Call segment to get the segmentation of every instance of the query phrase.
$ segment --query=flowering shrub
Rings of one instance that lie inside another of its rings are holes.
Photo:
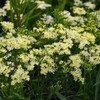
[[[21,13],[14,14],[17,12],[15,8],[11,6],[14,2],[11,0],[11,2],[8,0],[7,1],[3,8],[0,8],[0,16],[1,20],[0,23],[2,27],[3,32],[0,37],[0,73],[1,89],[2,93],[7,94],[5,93],[9,92],[8,96],[9,96],[9,100],[13,98],[14,100],[16,95],[18,98],[18,94],[14,93],[13,92],[13,91],[18,93],[22,91],[24,96],[27,95],[27,90],[29,93],[28,96],[36,95],[36,96],[32,98],[38,99],[40,100],[40,98],[45,99],[45,97],[40,96],[44,94],[39,93],[45,91],[51,94],[47,97],[50,99],[51,97],[55,92],[56,90],[56,96],[58,91],[64,91],[64,87],[66,83],[72,81],[72,76],[73,78],[74,82],[80,84],[80,86],[82,86],[86,85],[87,80],[87,76],[85,75],[89,75],[93,71],[91,70],[96,70],[96,65],[100,65],[100,45],[98,41],[100,37],[99,17],[98,10],[96,14],[93,10],[96,6],[90,2],[87,2],[83,3],[79,0],[75,0],[74,2],[74,6],[72,10],[72,14],[68,11],[67,10],[61,11],[56,10],[53,12],[53,16],[45,14],[38,20],[35,27],[33,27],[33,30],[29,30],[19,22],[27,21],[28,23],[28,18],[26,18],[26,15],[22,14],[22,19],[21,17]],[[36,9],[40,9],[43,10],[52,5],[48,4],[47,5],[44,1],[34,0],[28,0],[30,1],[24,0],[19,0],[15,2],[19,4],[19,5],[23,5],[29,2],[34,3],[36,3]],[[10,9],[13,14],[14,11],[14,13],[12,20],[16,19],[15,23],[8,21],[3,21],[3,16],[6,16]],[[28,90],[27,87],[24,91],[25,84],[28,84]],[[67,78],[66,82],[62,79]],[[33,91],[34,91],[33,94],[29,92]],[[9,95],[14,95],[11,98]],[[44,84],[48,86],[48,88],[44,85]],[[35,79],[36,81],[38,83],[35,83]],[[4,96],[1,97],[6,98],[6,96],[2,97]],[[69,86],[68,90],[71,87]],[[35,89],[36,87],[37,85],[37,89]],[[41,87],[43,88],[39,88],[39,86]],[[15,25],[18,24],[18,26]],[[30,14],[31,15],[32,11]],[[24,22],[23,25],[25,24]],[[13,28],[16,27],[18,28]]]

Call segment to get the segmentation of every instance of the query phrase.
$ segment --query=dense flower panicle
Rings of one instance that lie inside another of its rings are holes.
[[[85,6],[89,8],[90,9],[95,9],[96,5],[94,3],[93,5],[91,1],[87,2],[85,2],[84,5]]]
[[[32,51],[31,50],[29,54],[21,54],[19,58],[20,58],[25,65],[25,66],[27,69],[29,71],[34,69],[35,65],[38,65],[39,64],[36,58],[36,56],[34,56],[34,52]]]
[[[49,38],[47,39],[52,38],[56,39],[58,35],[55,31],[55,28],[51,27],[49,28],[48,29],[44,31],[44,37],[42,38]]]
[[[14,75],[11,76],[12,81],[11,84],[11,85],[15,85],[15,83],[21,83],[23,79],[24,80],[28,80],[29,82],[30,79],[28,74],[29,72],[28,71],[24,71],[24,70],[21,65],[18,65],[18,67],[14,74]]]
[[[53,17],[49,15],[44,14],[43,16],[44,17],[40,19],[43,20],[44,24],[52,24],[53,22]]]
[[[6,16],[7,13],[4,9],[0,8],[0,17],[3,16],[3,17]]]
[[[10,66],[5,64],[3,61],[3,58],[0,58],[0,74],[2,75],[3,74],[7,77],[9,77],[9,74],[11,71],[12,70]]]
[[[19,35],[17,35],[19,36],[15,38],[11,33],[7,33],[6,38],[4,38],[0,37],[0,42],[3,44],[0,44],[0,45],[2,49],[0,50],[1,52],[5,52],[6,51],[2,50],[4,46],[4,49],[6,47],[8,51],[10,51],[14,49],[19,49],[24,48],[26,50],[30,48],[31,47],[27,44],[30,44],[36,41],[33,37],[28,36],[28,37],[24,35],[23,36]]]
[[[50,72],[54,73],[56,71],[55,68],[55,64],[53,59],[49,56],[44,56],[43,60],[42,60],[40,65],[41,67],[41,72],[39,73],[46,75],[47,75],[48,72]]]
[[[37,8],[43,10],[47,8],[47,7],[51,7],[51,5],[49,4],[47,4],[43,1],[36,1],[37,5]]]
[[[2,26],[5,30],[7,30],[15,32],[13,28],[14,28],[14,24],[11,22],[1,21],[3,22],[0,22]]]
[[[83,62],[81,59],[81,57],[77,54],[69,57],[71,60],[72,61],[71,66],[75,66],[75,69],[79,68]]]
[[[71,25],[74,26],[78,24],[79,23],[83,23],[84,21],[83,17],[81,16],[73,16],[75,17],[71,16],[71,15],[69,11],[64,10],[64,11],[61,12],[61,13],[64,17],[66,22],[71,22]]]
[[[89,33],[84,32],[81,37],[79,48],[82,49],[86,46],[84,45],[89,45],[90,43],[94,44],[95,42],[95,37]]]
[[[86,13],[85,9],[83,8],[77,7],[73,7],[73,12],[76,14],[81,15],[85,15]]]
[[[28,68],[27,69],[27,71],[24,71],[23,67],[20,64],[17,68],[19,69],[16,69],[15,61],[14,63],[13,60],[14,58],[15,60],[13,53],[12,55],[12,51],[14,51],[16,49],[22,49],[22,48],[26,50],[30,48],[29,44],[33,44],[36,40],[32,37],[23,35],[18,35],[17,37],[13,37],[15,36],[11,33],[7,33],[7,35],[6,35],[4,39],[4,37],[0,37],[0,54],[2,53],[6,55],[1,58],[0,56],[0,73],[6,75],[4,76],[9,77],[9,74],[13,71],[15,71],[14,75],[10,76],[12,77],[12,81],[11,84],[14,85],[15,83],[19,83],[23,81],[21,80],[27,80],[29,81],[28,71],[31,70],[35,69],[34,68],[34,65],[38,65],[38,61],[37,63],[36,58],[33,54],[32,56],[32,52],[26,56],[21,54],[20,57],[21,58],[23,63],[25,63],[24,67]],[[20,61],[18,59],[20,58],[16,58],[16,61]],[[3,61],[5,61],[6,59],[6,63],[3,63]],[[8,52],[10,51],[11,53]],[[9,61],[10,58],[10,63]],[[23,58],[24,57],[26,58]],[[25,61],[26,60],[28,61]]]
[[[33,51],[35,55],[43,55],[44,53],[44,52],[41,48],[37,49],[33,48],[33,50],[31,51]]]
[[[75,16],[74,19],[76,22],[83,23],[84,21],[83,17],[79,16]]]
[[[71,71],[71,73],[74,77],[74,80],[77,81],[79,79],[82,83],[83,85],[85,80],[85,79],[81,77],[81,73],[82,74],[80,69],[76,69],[78,70]]]
[[[74,5],[77,6],[82,6],[83,4],[83,2],[79,0],[74,0]]]
[[[60,13],[66,18],[65,21],[74,22],[74,17],[72,16],[71,15],[69,11],[67,11],[65,10]]]
[[[95,40],[96,42],[96,37],[88,30],[84,27],[86,19],[87,21],[88,19],[83,15],[87,14],[84,7],[82,6],[86,6],[90,8],[88,9],[93,9],[96,7],[91,3],[86,3],[82,4],[82,1],[78,0],[74,0],[74,4],[73,11],[75,15],[76,16],[72,16],[70,12],[65,10],[61,12],[60,12],[63,18],[64,16],[64,24],[60,23],[55,23],[55,19],[52,16],[44,14],[37,26],[39,26],[38,28],[34,26],[31,36],[29,34],[25,35],[23,29],[23,34],[17,33],[14,28],[14,23],[5,21],[1,21],[0,24],[1,24],[3,28],[4,34],[0,36],[0,75],[4,75],[7,77],[11,76],[11,85],[16,85],[14,84],[19,83],[30,80],[30,72],[34,71],[35,69],[33,68],[39,69],[40,73],[46,76],[49,73],[55,73],[55,71],[59,71],[59,69],[72,75],[73,76],[75,81],[79,81],[83,83],[84,85],[85,78],[82,73],[84,69],[83,68],[84,64],[86,63],[90,65],[94,65],[100,64],[100,45],[96,45]],[[35,3],[37,3],[37,8],[42,9],[46,9],[47,7],[51,7],[51,5],[47,4],[43,1],[36,0]],[[4,10],[10,10],[10,3],[8,0],[2,10],[0,7],[0,17],[6,15],[6,11]],[[20,0],[20,5],[28,1],[26,0]],[[86,66],[87,71],[93,69],[90,67]],[[24,17],[21,13],[20,18]],[[17,19],[15,14],[15,19]]]
[[[90,63],[95,65],[100,64],[100,45],[96,45],[92,47],[89,51],[90,56],[89,57],[89,61]]]
[[[8,10],[10,10],[10,2],[11,1],[7,0],[5,5],[4,5],[3,9]]]
[[[65,10],[64,11],[60,13],[63,15],[64,15],[65,18],[71,16],[70,12]]]
[[[74,27],[72,26],[71,25],[70,29],[73,30],[77,31],[79,33],[84,32],[84,28],[75,26]]]

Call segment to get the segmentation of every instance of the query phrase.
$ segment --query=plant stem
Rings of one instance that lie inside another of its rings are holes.
[[[60,11],[62,11],[62,0],[59,1]]]

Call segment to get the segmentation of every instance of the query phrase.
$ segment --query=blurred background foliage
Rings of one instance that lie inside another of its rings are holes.
[[[44,1],[48,3],[52,4],[52,6],[51,10],[58,9],[56,8],[60,9],[65,10],[63,9],[70,10],[70,7],[74,6],[73,5],[73,1],[75,0],[42,0],[40,1]],[[90,1],[94,2],[96,5],[96,9],[100,9],[100,0],[82,0],[83,2]],[[0,0],[0,7],[2,7],[6,1],[7,0]]]
[[[41,18],[42,15],[46,13],[46,14],[50,15],[54,15],[53,14],[52,12],[56,9],[59,9],[60,11],[67,10],[71,12],[72,12],[72,8],[74,5],[74,0],[42,0],[40,1],[45,1],[47,3],[52,5],[52,7],[45,9],[47,10],[41,10],[43,11],[39,10],[36,10],[36,5],[31,3],[28,4],[28,3],[22,7],[21,6],[17,6],[20,8],[15,7],[18,5],[15,3],[15,0],[9,0],[13,3],[11,4],[15,11],[15,13],[12,12],[7,12],[11,15],[13,16],[10,18],[10,19],[6,17],[5,18],[6,21],[9,20],[14,23],[15,23],[15,27],[19,27],[23,25],[25,25],[28,29],[32,29],[35,25],[36,27],[36,21]],[[15,21],[13,17],[14,15],[15,14],[18,16],[20,15],[18,14],[22,14],[24,15],[24,19],[20,20],[19,19],[16,23],[16,19]],[[89,0],[95,3],[96,4],[96,8],[97,10],[100,9],[100,0]],[[0,0],[0,7],[1,9],[4,5],[6,1],[7,0]],[[87,1],[90,1],[88,0],[82,0],[83,2],[83,3]],[[20,12],[16,10],[20,9],[22,10]],[[34,23],[33,21],[34,18]]]
[[[52,11],[53,9],[57,9],[57,8],[61,10],[66,10],[70,11],[70,8],[73,6],[74,0],[43,0],[46,2],[52,4]],[[91,1],[96,4],[96,9],[100,9],[100,0],[82,0],[80,1],[86,2],[87,1]]]

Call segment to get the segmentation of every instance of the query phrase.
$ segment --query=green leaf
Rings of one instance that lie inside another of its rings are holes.
[[[4,100],[1,98],[0,96],[0,100]]]
[[[36,8],[35,6],[34,8],[24,15],[24,20],[22,21],[22,25],[23,23],[27,25],[29,20],[33,13]],[[34,16],[35,16],[35,15],[34,14]]]
[[[66,100],[68,99],[61,94],[62,93],[56,92],[55,92],[55,93],[60,100]]]
[[[29,20],[34,18],[40,15],[42,13],[40,12],[30,17]]]
[[[63,0],[62,6],[62,10],[64,10],[65,7],[68,0]]]
[[[13,93],[15,96],[22,100],[24,100],[26,99],[17,93]]]
[[[95,92],[95,100],[100,100],[100,84],[98,84],[100,81],[100,68],[99,70],[96,77],[96,81]]]

